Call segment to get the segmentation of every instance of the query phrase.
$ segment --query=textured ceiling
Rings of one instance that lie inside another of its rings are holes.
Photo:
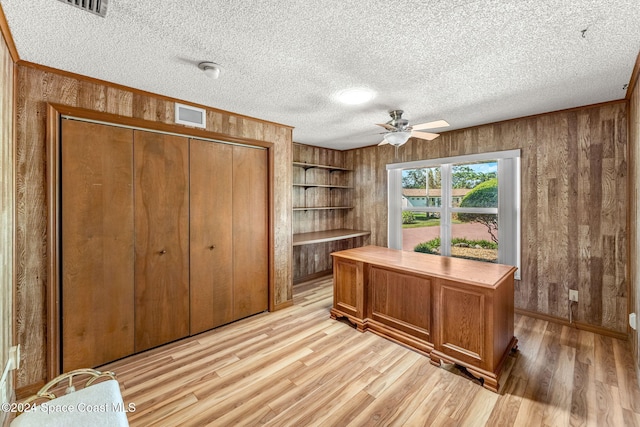
[[[238,2],[223,0],[109,0],[106,19],[54,0],[0,0],[18,51],[23,60],[249,116],[294,126],[294,142],[347,150],[380,142],[378,123],[387,122],[389,109],[402,109],[412,125],[443,118],[451,124],[449,130],[523,116],[624,98],[640,45],[640,7],[637,0],[481,0],[417,1],[413,0],[361,1],[344,0],[288,1],[257,0]],[[370,103],[356,106],[337,103],[334,94],[349,87],[369,87],[378,94]],[[217,80],[208,79],[196,65],[203,60],[221,63],[223,71]]]

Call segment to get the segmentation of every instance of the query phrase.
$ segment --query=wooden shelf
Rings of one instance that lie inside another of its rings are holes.
[[[305,169],[315,168],[320,169],[326,169],[330,171],[349,171],[353,170],[351,169],[340,167],[325,165],[315,164],[300,162],[293,162],[293,166],[301,167]]]
[[[354,188],[349,186],[335,185],[316,184],[294,183],[293,185],[294,187],[313,188],[317,187],[318,188],[340,189],[350,189]]]
[[[317,210],[338,210],[353,209],[353,207],[351,206],[326,206],[322,207],[297,207],[293,208],[293,211],[298,211]]]
[[[327,242],[352,238],[370,235],[370,231],[345,229],[336,229],[332,230],[329,230],[296,234],[293,235],[293,246],[297,246],[311,244]]]

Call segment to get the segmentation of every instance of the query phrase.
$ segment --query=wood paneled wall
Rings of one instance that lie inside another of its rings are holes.
[[[627,103],[621,101],[446,132],[433,141],[412,140],[399,150],[399,158],[395,160],[393,146],[371,147],[347,151],[346,164],[355,168],[354,179],[356,208],[347,215],[345,227],[371,230],[371,244],[387,246],[387,185],[386,164],[391,163],[513,149],[521,149],[522,199],[521,281],[517,282],[515,300],[516,308],[564,319],[569,319],[568,289],[579,290],[580,302],[574,312],[575,321],[621,333],[626,333],[628,293],[627,272],[628,265],[627,204],[628,179],[627,172]]]
[[[330,271],[332,267],[331,252],[362,246],[368,238],[360,237],[359,238],[342,240],[317,244],[297,246],[293,248],[293,278],[295,282],[300,281],[319,273]],[[355,189],[301,188],[297,187],[293,189],[293,207],[314,206],[353,206]],[[348,210],[297,211],[293,213],[292,233],[301,233],[325,230],[345,228],[345,220]],[[345,162],[346,152],[294,143],[293,148],[293,161],[350,168]],[[332,172],[321,169],[304,169],[300,167],[293,167],[293,182],[299,183],[331,184],[353,186],[353,172],[341,171]]]
[[[46,378],[45,325],[45,300],[47,261],[46,257],[47,221],[45,170],[46,103],[55,103],[164,123],[174,123],[174,100],[106,83],[82,78],[26,64],[17,66],[17,117],[16,128],[17,158],[16,163],[18,184],[16,197],[17,209],[17,297],[16,306],[18,342],[22,344],[23,365],[18,374],[17,386],[22,388],[38,384]],[[271,296],[276,307],[286,305],[292,301],[291,232],[292,203],[291,192],[292,128],[213,109],[207,109],[207,130],[232,136],[267,141],[274,144],[273,194],[274,270],[273,275],[275,294]]]
[[[13,303],[14,281],[14,216],[15,212],[14,151],[13,123],[14,119],[13,109],[14,65],[3,36],[0,41],[0,374],[4,369],[7,363],[9,350],[13,343],[13,326],[14,322]],[[10,399],[13,393],[13,375],[10,373],[4,390],[0,390],[1,395]],[[0,425],[2,425],[8,413],[3,410],[0,414]]]
[[[640,234],[637,229],[640,219],[640,91],[638,78],[640,73],[637,66],[635,72],[632,77],[635,81],[629,101],[629,130],[630,164],[630,175],[629,179],[630,185],[629,199],[630,215],[630,274],[629,311],[640,315]],[[629,334],[637,372],[640,380],[640,332],[629,329]],[[640,54],[636,63],[640,65]]]

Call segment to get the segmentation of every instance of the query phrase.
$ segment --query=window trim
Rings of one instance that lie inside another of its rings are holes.
[[[436,167],[441,167],[442,187],[441,205],[437,207],[420,207],[405,210],[435,213],[441,213],[441,239],[451,241],[451,213],[462,212],[497,214],[501,225],[498,229],[498,239],[500,243],[498,257],[498,262],[518,266],[515,277],[520,280],[521,252],[521,169],[520,165],[521,149],[491,152],[388,164],[386,166],[388,178],[388,248],[402,249],[402,170]],[[486,160],[498,160],[498,192],[499,204],[497,208],[466,208],[452,207],[451,175],[453,164],[488,161]],[[507,239],[503,237],[505,232],[515,233],[515,239]],[[442,245],[444,249],[442,255],[450,257],[450,247]],[[500,176],[510,176],[516,179],[500,179]]]

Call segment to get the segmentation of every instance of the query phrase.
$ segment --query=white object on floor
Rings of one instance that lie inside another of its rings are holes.
[[[120,390],[119,383],[115,380],[107,380],[51,400],[31,404],[32,406],[12,421],[10,427],[46,427],[50,426],[71,427],[110,427],[129,426],[126,414],[127,407],[125,407]]]

